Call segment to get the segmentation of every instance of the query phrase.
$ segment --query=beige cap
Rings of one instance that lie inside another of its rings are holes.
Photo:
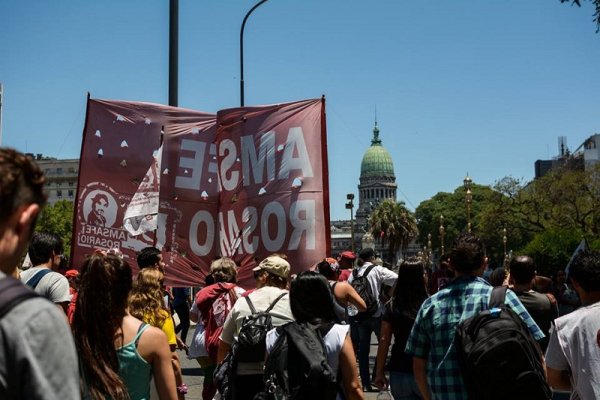
[[[253,268],[253,271],[258,271],[263,270],[286,279],[288,278],[290,270],[290,265],[287,261],[280,257],[276,256],[270,256],[265,259],[259,263],[257,267]]]

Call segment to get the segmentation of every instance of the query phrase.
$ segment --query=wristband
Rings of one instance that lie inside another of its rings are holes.
[[[179,386],[177,386],[177,389],[178,393],[183,394],[187,394],[188,392],[188,386],[184,383],[183,383]]]

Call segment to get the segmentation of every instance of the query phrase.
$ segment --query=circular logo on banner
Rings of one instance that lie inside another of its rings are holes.
[[[81,212],[80,218],[83,217],[83,221],[89,225],[103,227],[113,227],[117,220],[118,206],[114,196],[114,191],[106,185],[101,183],[91,183],[86,188],[80,200],[79,208]]]

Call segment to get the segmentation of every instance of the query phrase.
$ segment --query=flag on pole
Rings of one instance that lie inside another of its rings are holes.
[[[575,257],[579,252],[584,251],[587,249],[587,243],[586,238],[582,239],[578,246],[573,253],[571,257],[569,262],[565,268],[565,273],[568,280],[569,275],[570,267]]]
[[[152,163],[145,175],[136,192],[130,202],[125,212],[123,223],[124,228],[133,236],[156,230],[158,217],[159,206],[160,176],[162,153],[163,146],[161,145],[159,149],[154,152]]]

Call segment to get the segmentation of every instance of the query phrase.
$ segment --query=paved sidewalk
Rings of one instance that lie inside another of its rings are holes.
[[[184,351],[178,351],[181,361],[184,378],[184,382],[188,385],[189,391],[186,397],[187,400],[202,400],[201,396],[203,379],[202,372],[196,360],[188,360]],[[375,336],[373,336],[371,346],[370,356],[371,370],[373,366],[377,349]],[[370,400],[375,400],[377,396],[377,392],[365,393],[365,399]],[[187,340],[188,344],[191,340],[195,326],[192,325],[188,334]]]

